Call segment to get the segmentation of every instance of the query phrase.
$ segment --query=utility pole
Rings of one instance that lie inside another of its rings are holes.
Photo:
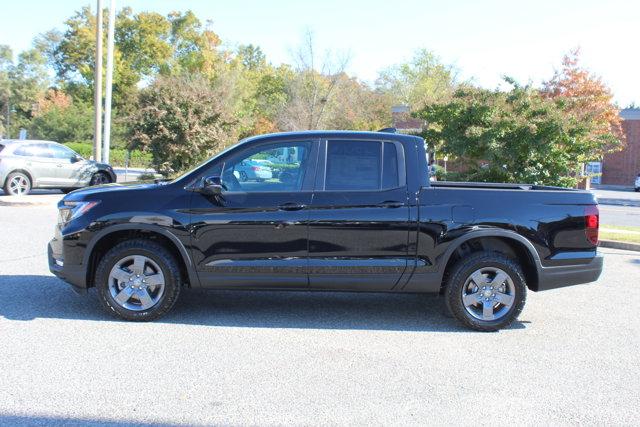
[[[94,111],[95,115],[94,120],[94,143],[93,152],[94,160],[99,161],[101,160],[102,114],[101,112],[102,108],[102,36],[103,32],[102,28],[103,24],[102,13],[102,0],[97,0],[96,42],[96,52],[94,76]]]
[[[102,160],[105,163],[109,163],[110,147],[111,125],[112,89],[113,67],[114,34],[115,18],[115,0],[110,0],[109,13],[107,49],[106,79],[105,96],[104,129],[104,134]]]

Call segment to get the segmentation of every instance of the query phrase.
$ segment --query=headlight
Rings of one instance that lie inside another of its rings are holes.
[[[78,202],[68,201],[64,201],[64,207],[60,208],[59,211],[58,222],[62,224],[66,223],[82,215],[97,205],[99,201]]]

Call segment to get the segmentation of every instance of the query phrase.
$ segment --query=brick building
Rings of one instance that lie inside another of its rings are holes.
[[[626,136],[626,147],[621,151],[605,155],[602,164],[602,174],[601,183],[609,185],[619,185],[632,186],[636,177],[640,172],[640,108],[628,108],[620,111],[620,115],[623,121],[622,125]]]

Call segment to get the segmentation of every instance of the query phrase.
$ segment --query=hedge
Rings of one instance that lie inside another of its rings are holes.
[[[139,150],[129,151],[129,167],[142,167],[147,168],[151,166],[152,157],[150,153],[145,153]],[[84,142],[70,142],[63,145],[65,145],[75,151],[83,157],[89,159],[92,155],[93,148],[92,144]],[[127,150],[123,148],[111,148],[110,153],[110,165],[115,166],[124,167],[127,154]]]

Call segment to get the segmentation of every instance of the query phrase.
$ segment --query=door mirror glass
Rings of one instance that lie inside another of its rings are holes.
[[[75,163],[78,162],[82,160],[82,157],[76,154],[73,154],[70,159],[71,163]]]

